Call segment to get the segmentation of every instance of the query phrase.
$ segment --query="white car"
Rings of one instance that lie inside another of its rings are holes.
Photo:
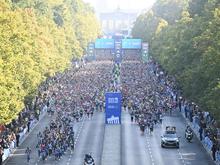
[[[164,133],[161,137],[161,146],[162,148],[167,147],[174,147],[179,148],[179,138],[176,133],[176,127],[172,126],[167,126],[165,131]]]

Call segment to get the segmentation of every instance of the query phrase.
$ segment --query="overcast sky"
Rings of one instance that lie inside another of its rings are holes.
[[[82,0],[84,1],[93,4],[91,5],[95,7],[96,12],[113,10],[117,8],[118,6],[122,9],[137,10],[143,11],[141,10],[146,9],[148,9],[154,4],[156,0]]]

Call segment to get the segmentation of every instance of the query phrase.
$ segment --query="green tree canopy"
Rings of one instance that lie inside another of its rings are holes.
[[[195,102],[200,106],[202,110],[209,111],[216,116],[216,119],[220,121],[220,113],[219,109],[220,105],[220,2],[217,0],[207,1],[209,0],[199,0],[181,1],[172,0],[166,1],[160,0],[154,5],[152,10],[138,17],[133,28],[133,33],[134,37],[140,37],[144,40],[150,42],[150,53],[168,72],[176,77],[178,84],[182,89],[185,96],[190,100]],[[162,27],[160,23],[154,23],[149,19],[147,19],[150,14],[152,18],[152,11],[154,12],[153,17],[158,20],[162,19]]]
[[[63,71],[69,67],[73,58],[78,58],[83,55],[83,51],[89,41],[93,41],[99,34],[99,26],[92,8],[86,4],[81,0],[10,0],[2,0],[0,4],[0,78],[0,124],[9,122],[13,119],[17,117],[17,115],[24,107],[24,98],[28,96],[34,95],[36,90],[41,83],[46,79],[46,74],[51,76],[58,72]],[[73,6],[73,4],[78,4],[78,6]]]

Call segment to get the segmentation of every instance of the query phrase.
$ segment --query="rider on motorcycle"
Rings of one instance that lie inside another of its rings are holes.
[[[85,154],[84,163],[84,165],[95,165],[95,163],[93,157],[92,158],[91,154]]]
[[[190,142],[192,140],[193,136],[193,131],[190,126],[187,126],[187,127],[185,131],[185,138]]]
[[[192,131],[191,127],[188,125],[187,126],[185,132],[186,134],[188,132],[189,133],[193,132]]]

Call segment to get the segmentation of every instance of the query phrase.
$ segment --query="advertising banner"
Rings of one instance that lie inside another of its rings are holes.
[[[121,102],[122,96],[120,92],[109,92],[105,94],[105,123],[108,124],[121,124]]]
[[[96,39],[95,44],[95,49],[114,49],[114,45],[115,47],[114,43],[115,45],[114,40],[115,39]]]
[[[122,39],[122,49],[141,49],[142,45],[142,40],[140,39]]]

